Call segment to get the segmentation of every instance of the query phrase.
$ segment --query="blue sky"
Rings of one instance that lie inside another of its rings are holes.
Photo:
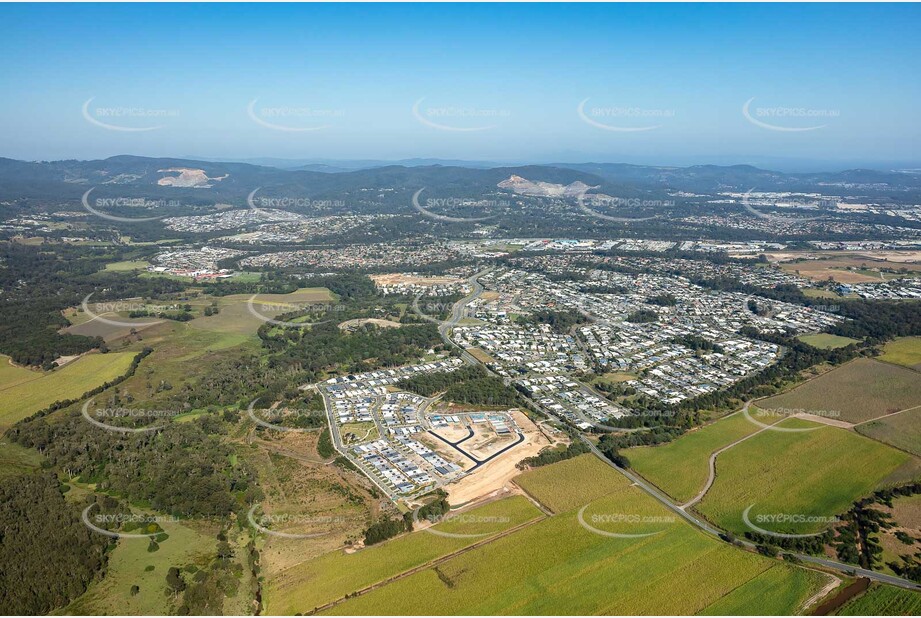
[[[431,157],[502,161],[607,161],[672,164],[746,162],[808,167],[921,165],[921,5],[842,4],[653,5],[461,4],[346,5],[186,4],[134,5],[4,5],[0,5],[2,64],[0,68],[0,156],[28,159],[93,158],[122,154],[227,158],[376,159]]]

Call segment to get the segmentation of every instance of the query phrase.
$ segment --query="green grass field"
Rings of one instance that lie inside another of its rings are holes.
[[[913,368],[919,368],[921,365],[921,337],[906,337],[899,338],[887,343],[883,348],[882,353],[879,359],[888,362]]]
[[[770,568],[699,612],[700,615],[781,615],[802,604],[803,600],[809,598],[811,592],[821,587],[824,578],[815,571],[803,569],[788,569],[779,565]],[[763,598],[763,603],[754,604],[751,599]]]
[[[125,373],[134,357],[133,353],[112,353],[105,354],[90,354],[71,362],[59,369],[44,374],[39,379],[20,383],[0,390],[0,431],[59,400],[73,399],[92,389]]]
[[[633,448],[624,451],[634,469],[677,501],[683,503],[691,499],[704,487],[709,473],[708,460],[711,453],[735,441],[753,433],[761,428],[747,419],[741,414],[737,413],[690,432],[669,443],[659,446]]]
[[[806,298],[828,298],[839,299],[843,297],[834,291],[817,288],[805,288],[801,290]]]
[[[12,364],[10,357],[4,355],[0,355],[0,394],[8,388],[27,382],[41,378],[44,374],[40,371],[30,369]]]
[[[0,479],[21,474],[26,474],[36,469],[40,466],[43,459],[42,455],[35,450],[23,447],[16,444],[3,441],[5,442],[0,442]]]
[[[843,347],[858,342],[857,340],[848,337],[844,337],[825,333],[803,335],[796,337],[801,341],[816,348],[825,349],[831,349]]]
[[[214,534],[205,534],[188,526],[175,523],[166,523],[162,526],[169,535],[156,552],[147,552],[149,542],[145,539],[122,539],[110,556],[106,574],[103,579],[93,583],[87,591],[62,610],[60,614],[95,615],[164,615],[172,613],[170,599],[167,593],[166,573],[170,567],[194,563],[204,567],[214,553],[216,540]],[[140,588],[137,595],[132,596],[129,591],[134,584]],[[152,564],[153,570],[147,570]]]
[[[921,408],[872,421],[858,426],[855,430],[861,434],[917,455],[921,457]]]
[[[850,616],[916,616],[921,615],[921,593],[915,592],[881,584],[875,583],[864,594],[850,601],[840,608],[835,615]]]
[[[105,271],[126,272],[137,270],[145,270],[150,264],[149,262],[142,260],[135,261],[122,261],[110,263],[105,266]]]
[[[788,392],[758,402],[759,407],[765,409],[786,408],[840,414],[836,418],[847,422],[856,423],[866,421],[893,412],[921,404],[921,374],[911,370],[865,358],[859,358],[807,382]]]
[[[854,500],[870,493],[890,474],[909,460],[911,456],[841,428],[820,426],[816,431],[796,432],[765,431],[721,454],[716,463],[717,473],[715,483],[696,508],[711,521],[728,530],[741,534],[748,530],[742,519],[742,513],[750,505],[755,504],[750,516],[759,527],[782,533],[810,533],[823,529],[828,524],[819,522],[773,523],[757,523],[757,514],[784,514],[798,516],[829,518],[844,513]],[[797,419],[784,420],[779,426],[786,428],[806,428],[818,425]]]
[[[690,527],[605,464],[607,474],[600,474],[587,455],[535,471],[544,473],[530,481],[531,490],[557,506],[578,503],[577,494],[588,495],[587,486],[598,484],[607,495],[591,498],[582,519],[607,532],[654,534],[640,538],[613,538],[597,534],[579,524],[578,506],[525,528],[331,607],[326,613],[341,615],[433,614],[438,615],[686,615],[701,612],[724,600],[728,608],[739,613],[758,613],[765,608],[788,614],[796,613],[821,584],[823,576],[802,576],[799,569],[719,542]],[[569,491],[565,486],[581,466],[589,479],[578,492]],[[621,514],[643,519],[638,522],[601,523]],[[771,585],[747,584],[773,570]],[[557,499],[545,493],[552,486],[568,491]],[[653,524],[646,518],[661,518]],[[553,483],[558,465],[561,472]]]
[[[199,317],[189,323],[194,328],[231,334],[255,336],[257,329],[265,322],[250,311],[248,303],[251,295],[238,294],[212,298],[208,297],[198,302],[202,307],[216,299],[220,311],[216,316]],[[319,304],[328,303],[335,300],[335,296],[327,288],[302,288],[290,294],[260,294],[253,302],[253,308],[255,312],[268,318],[273,318],[280,314],[289,312],[302,308],[307,304]]]
[[[484,536],[459,538],[439,536],[422,531],[418,531],[350,554],[338,550],[290,568],[268,582],[265,589],[266,615],[288,615],[307,611],[367,586],[376,583],[483,540]],[[477,522],[446,522],[437,526],[439,530],[461,534],[497,533],[543,515],[526,498],[517,496],[478,507],[467,512],[470,516],[485,520],[492,517],[495,521]]]

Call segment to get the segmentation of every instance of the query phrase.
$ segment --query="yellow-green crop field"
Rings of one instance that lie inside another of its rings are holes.
[[[266,583],[265,597],[267,614],[286,615],[309,611],[359,590],[481,541],[489,537],[472,536],[452,537],[440,536],[422,530],[349,554],[339,550],[292,567]],[[438,525],[437,530],[462,535],[494,535],[528,521],[541,517],[542,513],[524,497],[518,496],[487,504],[469,511],[471,521],[447,521]]]
[[[601,474],[592,456],[586,455],[535,471],[541,476],[523,482],[535,496],[567,510],[387,583],[335,605],[322,612],[339,615],[433,614],[438,615],[601,615],[692,614],[713,610],[737,613],[761,613],[766,608],[780,614],[795,614],[828,579],[817,573],[804,574],[800,568],[733,547],[699,532],[607,466],[607,474]],[[582,466],[591,480],[575,492],[564,486]],[[545,492],[554,485],[555,469],[561,469],[556,485],[565,495],[554,500]],[[605,532],[646,535],[632,538],[612,537],[593,532],[589,527]],[[585,488],[590,485],[601,486],[604,496],[592,496]],[[588,496],[591,501],[576,507],[580,494]]]
[[[761,429],[739,412],[687,433],[670,443],[659,446],[639,447],[624,451],[634,469],[677,501],[683,503],[691,499],[704,487],[709,474],[708,460],[711,453]]]
[[[885,585],[874,583],[864,594],[850,601],[840,608],[836,615],[849,616],[916,616],[921,615],[921,593]]]
[[[104,354],[89,354],[71,362],[56,370],[44,373],[37,379],[7,386],[0,390],[0,430],[1,430],[59,400],[74,399],[104,383],[124,374],[130,365],[135,354],[126,352],[114,353]]]
[[[34,370],[12,364],[10,357],[4,355],[0,355],[0,393],[9,388],[27,382],[41,378],[44,374],[42,371]]]
[[[828,522],[819,518],[830,518],[845,512],[853,501],[872,492],[889,475],[911,459],[909,455],[845,429],[821,425],[797,419],[789,419],[777,424],[778,428],[797,429],[818,428],[803,432],[764,431],[722,453],[716,461],[716,480],[697,508],[704,516],[725,529],[741,534],[750,529],[743,522],[742,515],[747,506],[754,505],[749,517],[759,527],[780,533],[812,533],[827,527]],[[757,515],[780,514],[814,520],[782,523],[758,523]]]
[[[921,364],[921,337],[906,337],[896,339],[887,343],[883,348],[879,359],[884,361],[917,369]]]
[[[575,458],[530,470],[516,477],[514,482],[535,499],[555,513],[559,513],[578,508],[594,500],[609,494],[622,486],[618,478],[612,476],[610,467],[596,457],[589,455],[584,455]]]

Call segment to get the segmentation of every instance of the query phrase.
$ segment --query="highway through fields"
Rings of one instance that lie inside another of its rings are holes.
[[[618,467],[601,452],[584,434],[582,438],[593,454],[626,477],[635,485],[657,500],[672,512],[681,517],[699,529],[722,540],[721,531],[699,518],[688,512],[681,506],[676,504],[659,490],[643,479],[629,470]],[[916,583],[899,577],[866,569],[853,565],[839,562],[815,556],[790,552],[786,552],[804,562],[815,564],[836,570],[852,576],[860,576],[910,590],[921,591],[921,584]],[[743,539],[737,540],[748,549],[755,549],[755,544]]]

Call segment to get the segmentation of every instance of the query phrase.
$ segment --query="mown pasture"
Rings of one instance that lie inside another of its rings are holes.
[[[921,337],[905,337],[898,338],[885,344],[879,359],[883,361],[916,369],[921,368]]]
[[[854,343],[858,343],[857,339],[824,333],[818,333],[816,334],[802,335],[797,338],[801,341],[819,349],[833,349],[847,346]]]

